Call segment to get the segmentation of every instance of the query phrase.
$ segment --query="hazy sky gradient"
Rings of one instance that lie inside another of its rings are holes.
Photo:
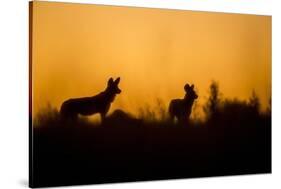
[[[120,87],[122,91],[113,104],[111,111],[118,107],[136,114],[139,107],[149,104],[154,104],[156,98],[163,99],[167,106],[171,98],[182,98],[184,94],[183,87],[185,83],[194,83],[199,96],[198,104],[202,104],[206,101],[208,87],[212,79],[218,81],[224,97],[246,99],[251,95],[253,89],[261,99],[263,108],[267,105],[271,95],[271,16],[264,16],[187,11],[141,8],[136,8],[64,3],[34,2],[33,17],[33,105],[35,113],[48,103],[58,108],[64,100],[74,97],[92,96],[104,90],[109,77],[121,77]]]

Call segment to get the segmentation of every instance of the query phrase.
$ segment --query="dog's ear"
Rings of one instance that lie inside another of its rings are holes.
[[[120,77],[118,77],[115,81],[114,83],[117,85],[118,85],[120,81]]]
[[[184,86],[184,90],[187,92],[190,87],[189,84],[187,84]]]
[[[194,84],[192,84],[190,88],[193,89],[194,89]]]
[[[108,81],[108,86],[112,84],[113,82],[113,78],[111,77]]]

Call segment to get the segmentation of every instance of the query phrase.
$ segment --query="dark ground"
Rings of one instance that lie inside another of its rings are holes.
[[[30,186],[35,187],[105,183],[183,178],[265,173],[271,173],[271,115],[256,115],[243,113],[243,115],[224,115],[217,119],[186,126],[175,125],[166,121],[144,122],[127,118],[110,119],[103,124],[98,126],[82,119],[75,124],[62,123],[57,118],[41,120],[40,125],[34,126],[33,133],[33,145],[31,149],[33,161],[30,165],[31,171]]]

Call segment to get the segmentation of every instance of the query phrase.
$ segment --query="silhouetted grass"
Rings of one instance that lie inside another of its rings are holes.
[[[33,120],[33,176],[32,182],[34,186],[45,186],[117,182],[163,179],[230,175],[241,174],[266,173],[271,172],[271,111],[261,112],[258,98],[254,95],[247,101],[235,99],[210,98],[212,102],[207,102],[205,109],[207,119],[203,121],[191,120],[188,125],[180,125],[168,119],[165,106],[160,100],[156,103],[158,112],[154,112],[149,106],[140,109],[140,116],[136,117],[120,110],[115,111],[102,123],[93,123],[85,118],[80,118],[75,122],[66,121],[61,119],[57,110],[49,106],[38,114]],[[220,90],[212,90],[217,92]]]

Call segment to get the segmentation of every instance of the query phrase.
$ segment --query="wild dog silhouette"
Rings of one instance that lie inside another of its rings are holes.
[[[69,119],[76,120],[79,114],[87,116],[99,113],[101,116],[102,121],[104,121],[106,115],[110,108],[111,103],[114,101],[116,95],[121,93],[121,91],[118,87],[118,85],[120,81],[120,77],[118,77],[114,82],[113,78],[108,79],[107,87],[104,91],[96,95],[91,97],[75,98],[67,100],[63,102],[60,109],[60,113],[61,117],[65,119],[65,118]]]
[[[194,90],[194,86],[192,83],[191,87],[188,83],[184,87],[184,89],[186,93],[183,99],[172,99],[169,105],[169,113],[172,120],[175,118],[177,119],[178,123],[183,124],[188,124],[189,118],[192,111],[192,107],[194,102],[198,97],[198,96]]]

